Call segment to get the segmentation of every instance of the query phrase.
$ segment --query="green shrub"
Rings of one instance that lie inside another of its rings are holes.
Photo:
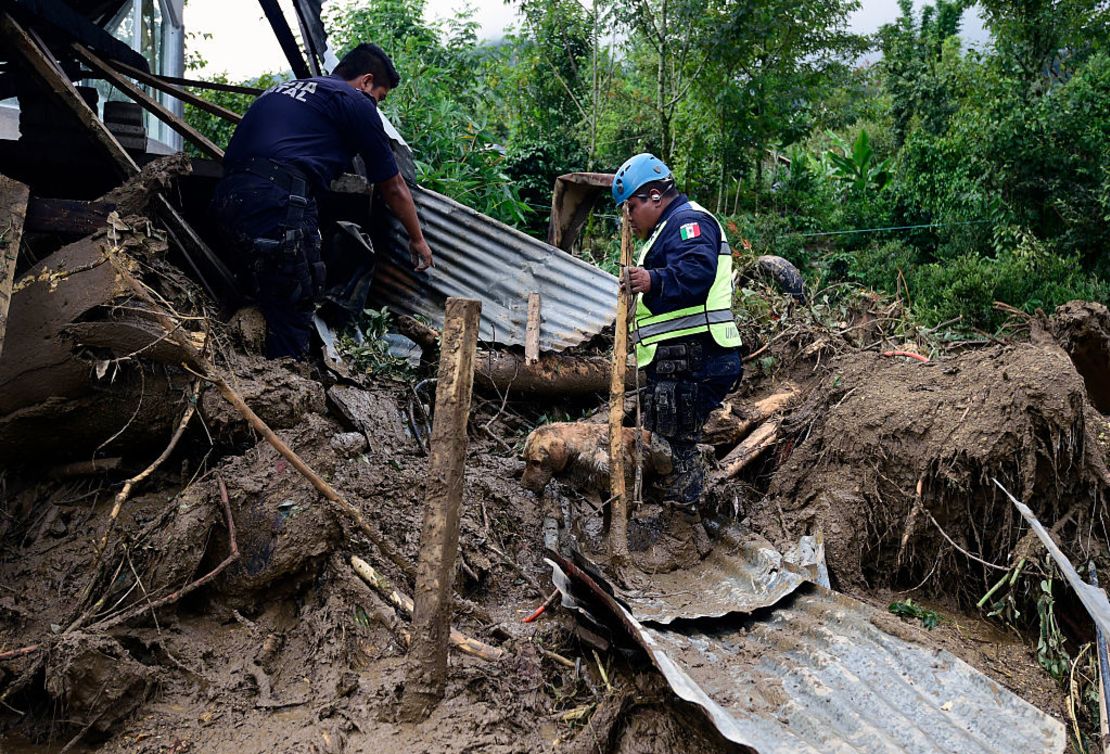
[[[925,324],[935,324],[961,315],[968,326],[993,327],[1004,317],[993,311],[993,301],[1002,301],[1029,312],[1039,309],[1049,310],[1071,299],[1105,300],[1110,293],[1110,287],[1096,276],[1083,272],[1077,256],[1059,255],[1046,243],[1026,234],[1015,247],[992,258],[972,252],[944,262],[935,262],[916,268],[909,281],[915,312]]]

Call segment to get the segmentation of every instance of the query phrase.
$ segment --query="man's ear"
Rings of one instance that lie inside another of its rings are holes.
[[[649,197],[652,203],[657,204],[661,201],[661,193],[654,190],[650,192]]]

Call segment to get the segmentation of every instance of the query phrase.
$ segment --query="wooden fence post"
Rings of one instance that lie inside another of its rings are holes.
[[[481,303],[474,300],[448,298],[440,352],[435,410],[431,440],[431,453],[425,491],[425,506],[414,599],[413,632],[401,710],[403,720],[418,722],[441,700],[445,691],[453,589],[458,543],[461,498],[463,493],[468,422]]]

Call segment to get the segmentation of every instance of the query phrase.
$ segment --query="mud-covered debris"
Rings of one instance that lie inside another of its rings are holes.
[[[110,730],[117,722],[125,718],[145,701],[157,679],[155,671],[139,663],[116,641],[110,637],[79,632],[74,632],[64,637],[51,652],[45,671],[47,692],[64,707],[66,721],[79,726],[91,725],[91,729],[102,732]]]
[[[196,575],[209,549],[210,531],[220,517],[215,482],[211,480],[207,483],[191,485],[175,496],[162,513],[145,527],[139,538],[138,553],[147,566],[144,582],[147,589],[153,591],[177,589]]]
[[[1105,465],[1091,449],[1096,443],[1087,420],[1085,386],[1065,353],[1051,342],[990,348],[927,364],[884,364],[876,353],[858,353],[835,360],[803,406],[791,415],[779,452],[781,458],[796,441],[792,454],[775,470],[767,500],[752,512],[753,522],[783,548],[800,536],[823,531],[834,585],[857,587],[894,583],[898,578],[921,579],[941,554],[959,558],[937,529],[983,559],[1005,564],[1022,528],[1016,514],[988,480],[996,475],[1033,504],[1045,520],[1056,521],[1078,500],[1090,500],[1106,479]],[[905,530],[910,529],[908,571],[900,573],[895,561]],[[909,517],[921,482],[924,515]],[[936,569],[938,583],[963,572],[962,568]]]
[[[229,382],[251,408],[273,429],[283,429],[298,426],[309,413],[323,413],[325,409],[324,387],[304,373],[301,365],[270,361],[262,357],[232,354],[227,365]],[[226,441],[247,438],[249,430],[246,421],[216,390],[204,392],[201,402],[201,411],[210,432]]]
[[[403,415],[395,397],[387,392],[366,390],[350,385],[335,385],[327,390],[327,400],[345,424],[363,434],[371,450],[380,453],[382,449],[403,446],[409,442]]]
[[[329,443],[331,448],[340,456],[344,458],[352,458],[361,454],[367,450],[368,446],[368,442],[365,436],[359,432],[342,432],[334,435]]]
[[[192,173],[192,161],[185,153],[181,152],[154,160],[143,167],[140,172],[121,185],[100,198],[99,202],[115,204],[117,213],[122,216],[143,213],[153,197],[170,186],[175,178]]]
[[[316,567],[339,545],[342,530],[334,510],[295,468],[263,440],[251,452],[232,460],[222,469],[237,527],[241,560],[225,572],[217,582],[218,592],[232,604],[249,607],[260,601],[273,599],[277,592],[295,592],[303,580],[314,575]],[[310,413],[295,432],[290,432],[286,440],[297,448],[307,462],[323,474],[331,474],[334,460],[329,441],[335,434],[335,425],[322,417]],[[226,531],[215,530],[208,549],[210,559],[217,562],[227,551]],[[325,457],[329,463],[318,462]]]

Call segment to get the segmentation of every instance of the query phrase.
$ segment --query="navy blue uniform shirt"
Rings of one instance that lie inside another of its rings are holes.
[[[304,172],[317,192],[326,189],[335,178],[348,169],[355,154],[361,155],[366,164],[368,182],[377,183],[396,176],[398,168],[374,100],[336,76],[325,76],[286,82],[272,87],[258,97],[248,110],[233,135],[224,159],[225,168],[230,172],[243,165],[251,158],[267,158],[294,166]]]
[[[679,194],[663,211],[656,226],[667,222],[642,265],[650,273],[651,289],[643,297],[644,303],[652,313],[659,314],[705,304],[712,284],[716,276],[721,239],[718,223],[710,214],[693,209],[685,195]]]

